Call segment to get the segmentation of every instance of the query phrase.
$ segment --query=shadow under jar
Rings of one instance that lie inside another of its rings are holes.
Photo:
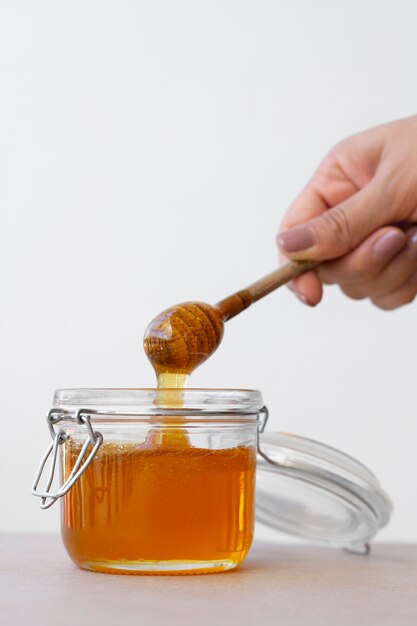
[[[91,425],[90,434],[101,434],[102,441],[88,466],[61,499],[63,541],[72,560],[82,568],[101,572],[133,574],[194,573],[216,572],[233,568],[243,561],[251,545],[254,529],[256,456],[262,399],[259,392],[243,390],[155,390],[151,389],[113,390],[57,390],[54,401],[56,415],[55,432],[61,432],[60,454],[61,480],[64,484],[87,459],[92,447],[83,449],[88,439],[87,420]]]

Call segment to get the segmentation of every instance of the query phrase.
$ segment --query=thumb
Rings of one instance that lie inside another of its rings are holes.
[[[280,249],[287,257],[300,259],[321,260],[333,259],[344,255],[354,249],[368,236],[378,228],[389,222],[388,212],[389,206],[385,195],[371,182],[346,200],[332,208],[326,210],[319,215],[302,224],[282,231],[277,238]]]

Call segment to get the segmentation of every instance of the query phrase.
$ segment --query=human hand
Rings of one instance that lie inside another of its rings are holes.
[[[386,310],[393,309],[413,301],[417,293],[417,115],[410,118],[389,123],[360,133],[337,144],[324,159],[311,180],[286,213],[277,240],[282,257],[322,261],[316,271],[307,273],[292,281],[289,286],[302,301],[312,306],[318,304],[322,297],[322,284],[338,284],[344,293],[354,299],[370,298],[375,305]]]

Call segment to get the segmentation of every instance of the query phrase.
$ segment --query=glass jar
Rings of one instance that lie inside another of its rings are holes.
[[[74,389],[56,391],[54,399],[54,407],[47,417],[54,437],[50,450],[53,458],[59,458],[62,486],[57,494],[48,493],[51,483],[42,496],[44,509],[62,496],[62,535],[65,546],[72,560],[83,569],[116,573],[199,573],[221,571],[236,567],[246,556],[253,539],[255,505],[254,492],[258,433],[262,403],[261,393],[255,391],[233,390]]]
[[[53,407],[46,417],[53,441],[44,455],[31,492],[41,498],[41,507],[46,509],[61,498],[63,540],[70,557],[82,568],[102,572],[130,574],[174,574],[218,572],[234,568],[244,560],[252,542],[255,516],[255,473],[256,477],[256,520],[278,531],[364,555],[369,553],[369,542],[390,519],[392,504],[373,473],[360,462],[338,450],[315,441],[286,433],[263,432],[268,415],[259,391],[220,389],[68,389],[55,392]],[[52,486],[57,462],[61,471],[61,486],[53,493]],[[39,488],[40,478],[49,460],[50,467],[44,491]]]

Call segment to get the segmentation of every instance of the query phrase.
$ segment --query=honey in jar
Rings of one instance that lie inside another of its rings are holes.
[[[76,464],[86,437],[85,425],[77,425],[77,410],[89,414],[93,430],[102,434],[103,442],[91,463],[62,499],[62,534],[68,553],[79,566],[96,571],[120,573],[205,573],[232,569],[244,559],[252,542],[254,523],[254,504],[258,418],[262,403],[259,392],[232,390],[162,390],[137,390],[64,390],[56,393],[56,405],[68,412],[61,423],[66,438],[61,447],[63,480],[68,479]]]

